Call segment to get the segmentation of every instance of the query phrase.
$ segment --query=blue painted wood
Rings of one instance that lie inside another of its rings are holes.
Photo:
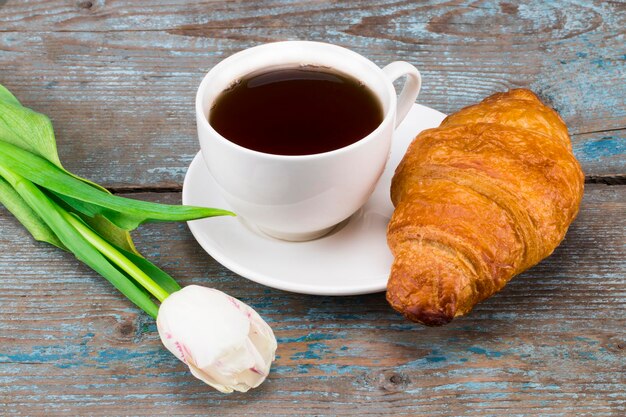
[[[624,357],[626,314],[626,216],[626,186],[588,185],[581,210],[564,243],[546,261],[510,282],[502,292],[476,307],[470,315],[441,328],[428,328],[408,322],[389,308],[382,294],[353,297],[316,297],[291,294],[257,285],[225,270],[201,250],[183,224],[144,225],[135,238],[141,251],[185,284],[211,285],[249,302],[272,325],[280,344],[270,378],[261,387],[246,394],[223,395],[213,391],[192,377],[183,365],[161,346],[153,321],[120,296],[108,283],[59,250],[31,241],[28,235],[6,211],[0,209],[0,280],[3,290],[0,294],[0,404],[4,415],[159,415],[282,416],[305,415],[329,416],[372,415],[478,415],[575,415],[614,416],[623,414],[626,397]],[[141,194],[137,197],[176,203],[179,193]]]
[[[515,2],[434,1],[423,2],[387,0],[380,2],[290,2],[270,1],[250,3],[173,1],[153,8],[150,2],[99,1],[68,3],[64,1],[9,2],[0,9],[0,79],[28,105],[50,115],[58,132],[62,158],[70,169],[112,187],[179,187],[192,157],[198,149],[193,110],[195,90],[206,71],[229,54],[263,42],[288,39],[307,39],[339,43],[368,57],[381,66],[398,58],[418,65],[425,79],[419,102],[449,114],[496,91],[523,86],[531,88],[561,113],[569,128],[578,158],[588,176],[616,177],[626,172],[624,148],[626,141],[626,62],[624,33],[626,10],[623,2],[589,1],[531,1],[517,6]]]
[[[381,294],[356,297],[310,297],[273,290],[251,283],[221,267],[199,248],[184,225],[154,225],[141,228],[135,239],[142,252],[186,284],[212,285],[250,303],[272,324],[281,346],[269,381],[249,394],[221,395],[194,379],[178,361],[161,347],[153,322],[130,305],[103,280],[64,253],[33,241],[2,208],[0,215],[0,415],[221,415],[225,416],[474,415],[614,416],[626,414],[626,333],[626,186],[588,184],[581,212],[562,246],[550,258],[511,282],[501,293],[478,306],[471,315],[434,330],[407,322],[389,308]],[[193,116],[194,91],[206,71],[221,59],[243,48],[274,40],[305,39],[333,42],[351,48],[382,65],[399,58],[420,67],[425,83],[419,102],[449,113],[499,90],[528,86],[559,111],[569,127],[575,151],[590,181],[623,183],[626,176],[626,106],[625,3],[598,1],[395,1],[296,2],[292,1],[218,2],[75,1],[25,1],[0,1],[0,80],[26,104],[52,116],[63,160],[71,170],[121,190],[155,190],[137,197],[178,203],[183,175],[197,149]]]

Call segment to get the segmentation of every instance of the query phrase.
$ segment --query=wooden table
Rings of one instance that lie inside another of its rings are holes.
[[[52,117],[63,162],[70,170],[99,182],[121,195],[172,203],[180,202],[182,179],[198,148],[193,111],[194,93],[206,70],[236,51],[265,42],[289,39],[321,40],[346,46],[382,65],[399,58],[419,66],[425,81],[420,103],[449,113],[502,89],[529,86],[558,111],[568,124],[576,153],[586,173],[586,191],[580,214],[554,255],[512,282],[500,293],[477,307],[470,315],[441,328],[427,328],[407,322],[389,308],[382,294],[339,298],[298,295],[265,288],[228,271],[200,249],[185,224],[146,225],[134,234],[139,250],[185,284],[193,283],[217,287],[251,304],[271,323],[279,340],[278,356],[268,381],[248,394],[221,395],[190,376],[184,365],[162,348],[153,321],[136,309],[100,277],[63,252],[35,242],[5,210],[0,208],[0,415],[108,415],[317,416],[562,415],[615,416],[626,414],[626,327],[626,4],[621,1],[490,2],[486,1],[291,2],[269,1],[231,3],[170,1],[160,4],[144,1],[5,1],[0,1],[0,80],[27,105]]]

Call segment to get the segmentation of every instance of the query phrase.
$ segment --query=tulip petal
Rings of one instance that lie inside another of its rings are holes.
[[[163,345],[180,360],[187,364],[192,374],[197,378],[218,390],[225,393],[236,391],[244,392],[261,384],[266,378],[275,355],[277,344],[272,330],[254,310],[244,303],[217,290],[193,285],[171,294],[161,305],[157,319],[157,326]]]

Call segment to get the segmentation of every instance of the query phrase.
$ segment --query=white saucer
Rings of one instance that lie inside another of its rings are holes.
[[[413,138],[422,130],[438,126],[445,116],[441,112],[415,103],[408,115],[394,135],[391,155],[384,172],[371,198],[359,211],[329,234],[316,240],[305,242],[288,242],[268,237],[238,217],[219,217],[187,222],[195,238],[205,250],[223,266],[244,277],[270,287],[299,293],[321,295],[351,295],[377,292],[385,290],[392,261],[392,256],[386,244],[386,227],[393,211],[389,195],[390,183],[395,169]],[[218,194],[217,186],[207,169],[199,151],[192,162],[185,177],[182,196],[184,204],[229,209],[228,203]]]

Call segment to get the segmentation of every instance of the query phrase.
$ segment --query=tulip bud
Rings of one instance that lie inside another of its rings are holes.
[[[260,385],[268,375],[277,347],[276,339],[269,325],[248,305],[220,291],[195,285],[191,285],[173,293],[163,301],[159,309],[157,320],[157,326],[161,340],[165,347],[187,365],[193,375],[221,392],[228,393],[235,391],[245,392]]]

